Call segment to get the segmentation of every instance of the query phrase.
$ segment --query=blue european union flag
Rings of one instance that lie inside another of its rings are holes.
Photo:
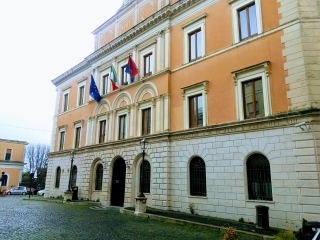
[[[91,75],[90,91],[90,93],[89,93],[92,98],[98,103],[101,101],[101,97],[97,87],[94,80],[93,76]]]

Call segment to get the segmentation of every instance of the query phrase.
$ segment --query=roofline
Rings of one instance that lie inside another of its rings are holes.
[[[0,142],[12,143],[19,144],[28,145],[29,143],[25,141],[12,140],[6,139],[0,139]]]

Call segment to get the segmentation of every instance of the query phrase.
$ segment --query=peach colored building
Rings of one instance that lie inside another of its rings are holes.
[[[303,218],[309,221],[319,221],[320,183],[319,149],[320,145],[320,66],[319,62],[320,12],[319,0],[126,0],[116,14],[92,32],[95,37],[95,51],[78,64],[52,81],[56,88],[56,101],[51,148],[46,186],[46,197],[62,195],[68,189],[69,177],[72,170],[71,186],[79,186],[79,198],[98,200],[105,206],[135,206],[140,186],[140,168],[142,160],[140,141],[144,136],[148,142],[145,159],[143,191],[148,199],[147,205],[154,208],[189,212],[189,204],[193,203],[197,214],[237,220],[242,217],[245,221],[256,222],[256,205],[268,206],[270,226],[287,229],[299,229]],[[132,82],[125,70],[129,54],[140,70]],[[91,73],[103,99],[98,104],[89,94]],[[113,90],[110,83],[112,77],[111,66],[117,71],[119,89]],[[70,170],[70,149],[75,149],[74,164]]]
[[[24,141],[11,140],[5,139],[0,139],[0,174],[4,171],[7,176],[7,185],[6,187],[7,189],[14,186],[19,186],[20,181],[21,183],[23,169],[24,167],[24,160],[25,146],[29,144],[28,143]]]

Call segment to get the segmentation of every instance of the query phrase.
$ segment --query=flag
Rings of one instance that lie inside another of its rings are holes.
[[[119,83],[118,83],[116,71],[112,65],[111,66],[111,70],[110,77],[112,88],[112,90],[117,90],[119,87]]]
[[[94,80],[93,76],[91,75],[90,91],[90,93],[89,93],[92,98],[97,102],[99,103],[101,101],[101,97],[97,87]]]
[[[126,66],[125,72],[129,74],[130,74],[131,83],[132,81],[133,83],[135,75],[139,74],[138,73],[138,69],[136,65],[132,59],[131,56],[129,56],[127,65]]]

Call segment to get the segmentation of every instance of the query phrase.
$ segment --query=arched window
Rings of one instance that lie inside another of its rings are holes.
[[[77,166],[74,165],[72,168],[72,174],[71,187],[72,187],[76,186],[77,174]]]
[[[95,190],[102,190],[103,173],[103,168],[102,164],[99,164],[96,169],[96,177],[95,186]]]
[[[60,182],[61,172],[61,168],[59,167],[57,167],[56,171],[56,175],[55,188],[59,188]]]
[[[195,196],[206,196],[206,169],[204,161],[200,158],[196,157],[191,160],[190,165],[190,195]]]
[[[260,154],[254,154],[248,158],[246,165],[247,169],[247,175],[248,191],[249,199],[256,200],[267,200],[272,201],[272,189],[270,169],[270,165],[268,159],[264,156]]]
[[[142,189],[143,193],[150,193],[150,168],[151,170],[150,164],[149,162],[145,160],[142,165],[142,162],[141,161],[140,168],[140,172],[141,173],[142,173],[142,166],[144,165],[143,170],[143,179],[144,177],[143,182]],[[141,180],[141,175],[142,174],[140,174],[140,178]],[[141,184],[141,181],[140,182]]]

